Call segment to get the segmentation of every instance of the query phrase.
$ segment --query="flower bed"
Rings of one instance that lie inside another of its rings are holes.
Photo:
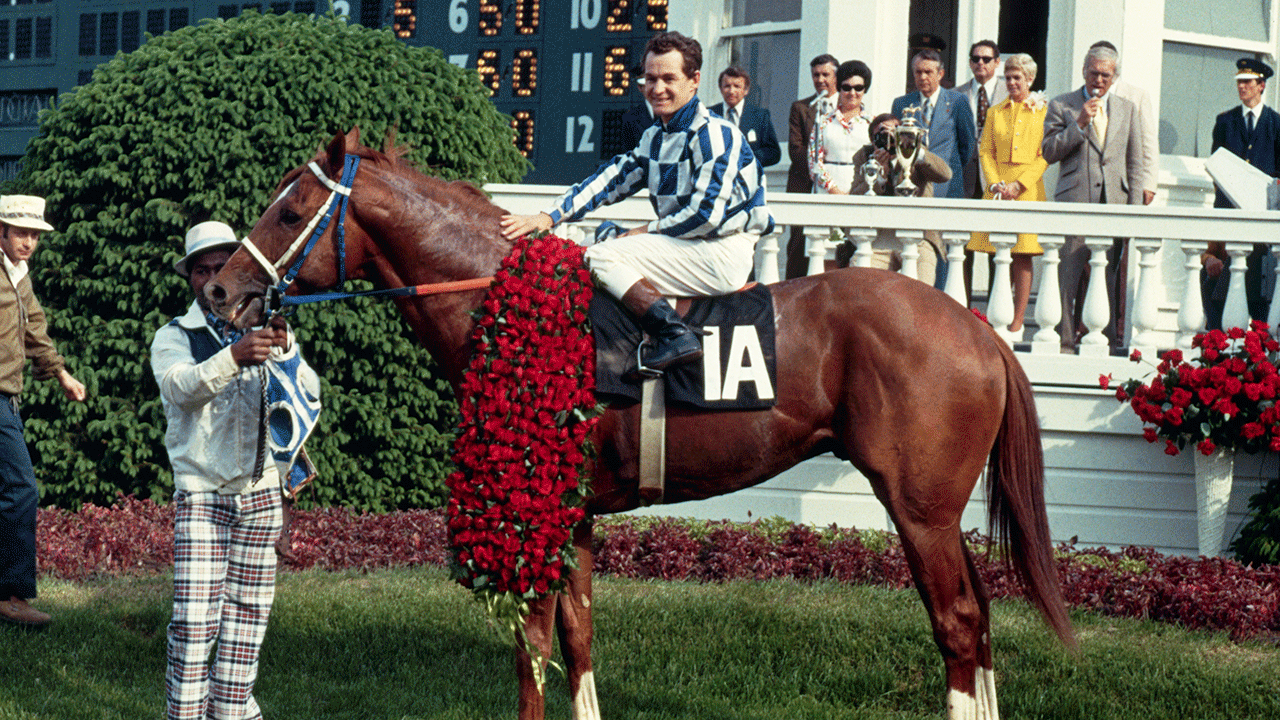
[[[796,578],[804,580],[824,579],[897,588],[911,588],[910,572],[897,537],[885,532],[813,527],[774,520],[743,524],[616,516],[597,520],[594,543],[596,572],[626,577],[712,582],[736,579]],[[1197,628],[1228,631],[1234,638],[1280,638],[1280,565],[1248,567],[1232,560],[1165,556],[1145,548],[1131,547],[1116,551],[1062,547],[1056,552],[1066,600],[1072,607],[1117,616],[1147,618]],[[80,581],[102,576],[162,572],[172,566],[172,508],[126,497],[110,509],[87,505],[79,513],[41,509],[38,522],[38,554],[41,576]],[[450,556],[444,510],[415,510],[379,515],[332,509],[297,512],[289,553],[281,562],[285,570],[316,568],[336,570],[447,564]],[[1017,582],[1002,564],[989,561],[978,551],[977,566],[995,597],[1018,596]],[[967,536],[973,548],[985,547],[985,539],[974,533]]]

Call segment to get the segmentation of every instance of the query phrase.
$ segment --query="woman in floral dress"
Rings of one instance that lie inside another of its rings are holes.
[[[868,130],[871,117],[864,109],[863,100],[871,85],[871,70],[864,62],[852,60],[841,64],[837,69],[837,83],[838,97],[837,108],[815,122],[809,145],[809,169],[813,182],[813,192],[843,195],[849,193],[856,169],[852,162],[853,155],[870,141]]]
[[[1042,177],[1047,165],[1041,154],[1041,147],[1047,103],[1042,93],[1029,93],[1036,76],[1037,66],[1030,54],[1015,54],[1005,60],[1005,76],[1009,98],[988,110],[980,143],[978,156],[986,183],[984,198],[998,198],[1006,200],[1044,201],[1046,197]],[[1014,319],[1008,328],[1012,331],[1022,330],[1032,282],[1032,257],[1044,253],[1035,234],[1020,234],[1014,247],[1011,269],[1014,303]],[[989,253],[996,252],[986,233],[974,233],[965,249]]]

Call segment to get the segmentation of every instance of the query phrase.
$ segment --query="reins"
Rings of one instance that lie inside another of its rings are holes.
[[[493,276],[387,289],[358,292],[348,292],[340,290],[346,278],[345,265],[345,217],[360,158],[354,155],[346,155],[342,179],[335,184],[313,160],[307,166],[331,192],[299,235],[274,264],[268,260],[247,235],[240,243],[277,284],[267,289],[265,301],[270,316],[287,307],[338,299],[380,296],[423,296],[488,288],[493,280]],[[295,281],[305,261],[336,213],[339,218],[335,230],[338,253],[338,291],[300,296],[288,296],[286,291]],[[301,254],[282,277],[280,270],[301,247]]]

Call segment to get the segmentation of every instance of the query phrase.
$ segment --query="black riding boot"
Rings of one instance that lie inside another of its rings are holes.
[[[697,334],[682,321],[675,310],[648,280],[641,280],[628,289],[622,299],[623,305],[638,317],[641,328],[650,336],[653,347],[641,359],[645,368],[662,371],[672,366],[694,361],[702,357],[701,343]]]

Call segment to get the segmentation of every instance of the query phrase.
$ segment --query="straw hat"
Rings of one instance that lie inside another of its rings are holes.
[[[186,255],[174,263],[174,270],[184,277],[189,277],[188,262],[203,253],[217,249],[227,249],[233,251],[239,244],[234,232],[229,226],[224,223],[215,221],[206,221],[193,226],[187,233],[185,239]]]
[[[54,228],[44,220],[45,200],[41,197],[21,195],[0,196],[0,222],[14,226],[34,229],[51,232]]]

